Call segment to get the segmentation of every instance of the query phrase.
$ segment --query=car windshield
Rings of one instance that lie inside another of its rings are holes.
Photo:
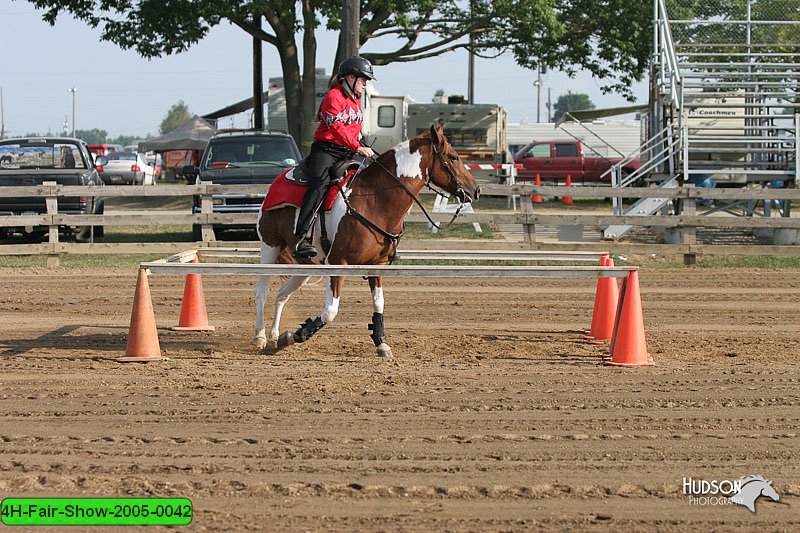
[[[261,166],[277,166],[286,167],[295,165],[297,156],[293,148],[291,139],[280,137],[247,137],[212,141],[207,148],[201,168],[209,168],[213,169]]]
[[[53,142],[44,141],[0,144],[0,169],[83,169],[88,168],[78,146],[74,144]]]

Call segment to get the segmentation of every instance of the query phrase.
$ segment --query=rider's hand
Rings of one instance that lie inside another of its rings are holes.
[[[362,146],[358,148],[358,153],[363,156],[367,158],[374,158],[375,154],[374,150],[370,147],[366,146]]]

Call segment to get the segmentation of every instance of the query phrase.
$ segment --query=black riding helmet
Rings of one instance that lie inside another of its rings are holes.
[[[339,66],[338,73],[340,77],[343,77],[350,74],[365,78],[369,80],[375,80],[372,64],[366,59],[360,56],[353,56],[341,62]]]

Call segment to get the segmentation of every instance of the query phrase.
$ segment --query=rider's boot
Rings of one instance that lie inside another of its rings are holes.
[[[309,231],[324,197],[324,190],[314,189],[309,188],[305,194],[299,212],[297,225],[295,231],[295,236],[296,240],[293,255],[298,258],[311,258],[317,255],[317,251],[312,244],[309,237]]]

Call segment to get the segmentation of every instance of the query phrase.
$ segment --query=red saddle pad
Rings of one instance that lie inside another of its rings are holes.
[[[306,184],[301,184],[288,180],[285,176],[294,169],[289,169],[274,179],[262,204],[262,210],[270,210],[288,206],[293,206],[299,208],[302,203],[303,197],[307,188]],[[323,205],[323,210],[327,211],[331,209],[334,203],[337,194],[339,194],[339,186],[334,186],[329,190]],[[343,184],[347,183],[353,175],[349,173],[343,182]]]

